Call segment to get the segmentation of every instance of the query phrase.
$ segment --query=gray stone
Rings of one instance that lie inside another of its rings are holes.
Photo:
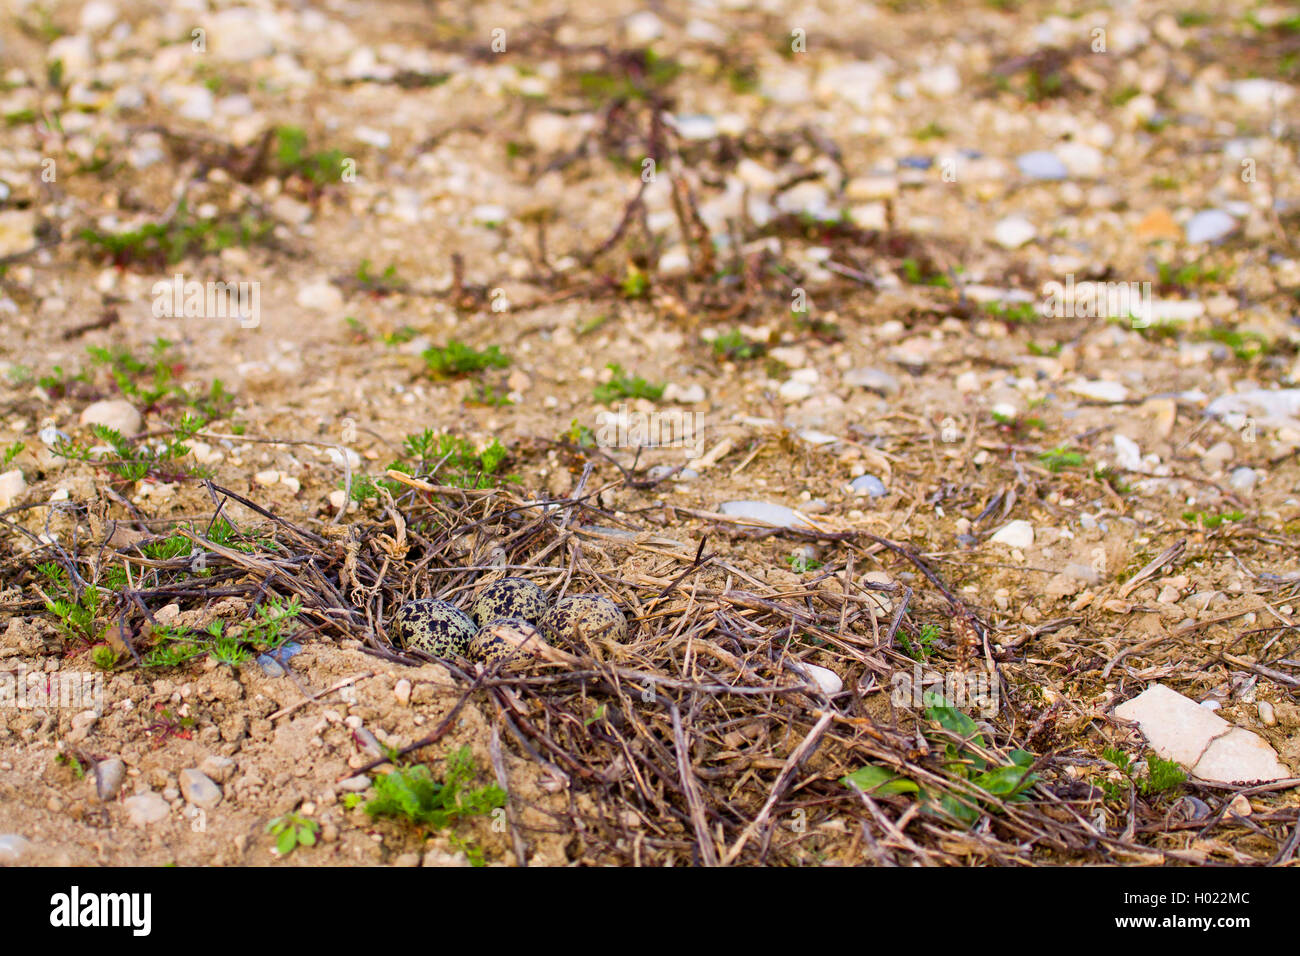
[[[123,759],[113,757],[97,762],[94,769],[95,786],[98,799],[102,802],[107,802],[116,798],[124,781],[126,773],[126,767]]]
[[[367,789],[372,784],[369,776],[362,774],[345,779],[338,784],[339,788],[349,792],[361,792]]]
[[[849,487],[854,493],[859,495],[866,494],[873,498],[878,498],[887,495],[888,491],[882,480],[872,474],[864,474],[852,480]]]
[[[209,755],[199,764],[199,769],[216,783],[226,783],[234,773],[235,763],[233,759],[219,755]]]
[[[181,771],[179,778],[181,792],[187,802],[204,809],[212,809],[220,803],[223,796],[220,786],[200,770],[191,768]]]
[[[1021,172],[1033,179],[1044,180],[1062,180],[1068,177],[1068,170],[1065,164],[1055,153],[1048,151],[1034,151],[1020,155],[1016,161]]]
[[[1185,235],[1187,243],[1213,242],[1224,238],[1232,233],[1237,227],[1238,223],[1230,214],[1218,209],[1210,209],[1197,213],[1185,225]]]
[[[1257,473],[1253,468],[1242,466],[1233,470],[1229,479],[1229,484],[1234,490],[1248,492],[1254,488],[1258,479]]]

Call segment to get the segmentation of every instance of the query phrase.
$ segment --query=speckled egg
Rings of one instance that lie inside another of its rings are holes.
[[[517,618],[498,618],[484,625],[474,636],[469,643],[466,655],[469,659],[491,666],[507,661],[511,662],[510,666],[516,666],[534,657],[536,647],[545,641],[540,631],[527,621]]]
[[[392,631],[400,646],[422,650],[435,656],[446,657],[456,654],[464,654],[477,629],[473,620],[461,610],[448,602],[428,599],[420,599],[403,603],[396,612]]]
[[[555,644],[561,637],[571,637],[576,625],[584,635],[618,641],[626,640],[628,633],[627,620],[617,604],[603,596],[591,594],[578,594],[564,598],[556,603],[541,620],[540,627],[547,640]]]
[[[516,577],[507,577],[485,587],[475,600],[470,613],[479,626],[499,618],[513,618],[522,620],[536,626],[548,610],[545,594],[539,586],[528,580]]]

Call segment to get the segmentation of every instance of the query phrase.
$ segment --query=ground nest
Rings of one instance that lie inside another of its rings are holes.
[[[967,605],[909,546],[865,533],[760,527],[723,515],[705,515],[707,532],[694,542],[664,536],[650,511],[629,516],[604,509],[601,497],[628,477],[597,487],[589,464],[569,498],[532,498],[515,488],[466,489],[393,472],[369,518],[307,530],[234,492],[207,481],[213,513],[179,532],[193,544],[190,553],[162,560],[147,557],[140,542],[124,551],[74,554],[49,541],[26,559],[36,576],[36,557],[54,554],[71,581],[86,586],[112,562],[124,562],[128,584],[114,591],[109,642],[143,665],[156,650],[153,610],[172,602],[189,609],[240,596],[254,608],[301,603],[295,641],[344,641],[392,664],[417,666],[436,660],[420,651],[399,652],[389,638],[395,610],[407,599],[438,598],[469,608],[478,589],[505,576],[526,577],[542,587],[550,600],[581,592],[605,595],[620,604],[631,625],[625,643],[577,631],[559,637],[544,655],[486,667],[460,658],[438,661],[457,681],[458,701],[426,736],[359,769],[383,773],[397,760],[431,757],[470,699],[494,724],[494,742],[539,765],[571,793],[567,808],[542,807],[546,833],[571,835],[570,858],[602,863],[791,864],[865,860],[878,863],[1022,863],[1149,855],[1158,830],[1187,824],[1145,819],[1118,837],[1092,826],[1105,795],[1052,758],[1028,753],[1054,710],[1038,708],[1005,680],[978,609]],[[842,558],[796,587],[770,587],[728,562],[729,542],[771,534],[831,546]],[[868,546],[912,566],[936,599],[923,614],[906,584],[870,582],[854,572],[854,561]],[[965,709],[912,689],[923,670],[945,690],[966,673],[987,675],[982,699]],[[929,637],[919,615],[943,619],[954,639],[933,657],[915,652]],[[521,795],[510,794],[511,839],[516,859],[525,861],[532,825],[520,821]],[[236,527],[226,513],[230,501],[264,517],[259,527]]]

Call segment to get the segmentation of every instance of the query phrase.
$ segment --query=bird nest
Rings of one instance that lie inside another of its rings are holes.
[[[495,723],[495,739],[587,799],[544,809],[554,832],[571,834],[570,856],[583,862],[612,864],[1007,863],[1108,857],[1110,851],[1150,852],[1130,835],[1108,836],[1085,819],[1098,794],[1021,750],[1036,733],[1001,676],[979,617],[907,546],[861,532],[763,527],[704,511],[665,515],[665,506],[631,516],[606,510],[600,502],[610,486],[588,489],[590,465],[569,499],[530,498],[516,488],[466,489],[390,472],[391,490],[355,520],[309,530],[228,489],[206,483],[215,508],[207,527],[233,528],[219,543],[200,521],[176,532],[192,542],[192,553],[162,560],[121,553],[138,572],[117,596],[109,613],[116,639],[141,664],[153,611],[168,602],[199,608],[224,595],[302,605],[297,640],[356,641],[369,655],[412,666],[436,660],[390,641],[394,612],[405,600],[432,597],[467,606],[477,588],[503,576],[522,576],[539,583],[552,601],[571,593],[602,593],[620,604],[631,625],[626,642],[574,629],[542,652],[487,667],[462,659],[437,660],[455,678],[459,700],[431,732],[401,752],[414,758],[446,735],[469,700]],[[847,559],[793,587],[772,587],[732,563],[730,542],[776,534],[836,546]],[[853,566],[866,547],[887,550],[915,568],[956,638],[944,652],[917,653],[925,638],[909,586],[865,581]],[[986,692],[978,712],[920,692],[920,657],[930,676],[982,676]],[[69,554],[57,541],[49,546],[75,582],[93,574],[104,553]],[[266,519],[256,528],[234,528],[227,511],[232,500]],[[518,822],[511,833],[517,858],[526,860],[528,829]],[[697,541],[668,537],[688,523],[701,528]],[[203,556],[203,575],[192,574],[195,553]],[[390,753],[362,771],[399,757]]]

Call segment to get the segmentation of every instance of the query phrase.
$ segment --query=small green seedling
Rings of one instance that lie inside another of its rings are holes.
[[[373,817],[388,816],[405,818],[412,823],[438,830],[453,825],[467,817],[490,814],[492,810],[505,805],[506,793],[495,784],[478,787],[472,785],[477,772],[468,745],[448,755],[443,780],[437,781],[427,765],[419,764],[397,769],[375,781],[376,797],[365,805],[366,812]]]
[[[264,831],[274,836],[276,841],[276,850],[281,858],[287,857],[300,846],[310,847],[316,844],[320,828],[316,821],[295,812],[278,817],[270,821]]]
[[[629,376],[621,366],[615,363],[609,363],[605,366],[612,374],[611,381],[597,386],[594,392],[595,401],[608,405],[620,400],[643,398],[657,402],[662,398],[666,384],[653,384],[639,376]]]
[[[451,340],[445,347],[433,347],[422,353],[430,372],[437,378],[441,379],[465,376],[489,368],[504,368],[510,366],[510,360],[495,344],[481,351],[456,340]]]

